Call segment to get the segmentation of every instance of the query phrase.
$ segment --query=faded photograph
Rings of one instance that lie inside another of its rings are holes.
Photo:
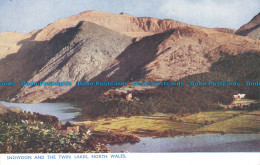
[[[114,0],[110,1],[76,0],[0,0],[0,153],[118,153],[127,152],[131,153],[174,152],[260,152],[260,2],[256,0],[219,0]]]

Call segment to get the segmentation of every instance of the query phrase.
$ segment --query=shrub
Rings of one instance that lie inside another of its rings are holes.
[[[68,152],[75,153],[100,152],[107,152],[106,148],[100,144],[95,144],[88,140],[88,136],[84,135],[80,136],[81,135],[70,134],[65,136],[59,135],[55,133],[55,128],[44,125],[21,124],[13,123],[0,122],[0,153],[70,153]]]

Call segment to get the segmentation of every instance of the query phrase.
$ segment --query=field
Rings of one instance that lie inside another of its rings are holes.
[[[198,131],[221,131],[229,133],[229,132],[234,133],[259,133],[260,131],[260,111],[255,111],[253,112],[249,112],[244,114],[240,114],[237,116],[235,116],[232,118],[215,123],[211,125],[206,126],[197,130]]]
[[[149,116],[134,116],[127,118],[126,117],[110,118],[102,119],[90,123],[92,124],[85,123],[86,125],[90,125],[94,131],[103,132],[119,132],[125,134],[133,134],[139,136],[173,136],[183,134],[194,134],[215,132],[224,133],[260,133],[260,110],[251,112],[239,111],[220,111],[202,112],[182,117],[175,114],[165,114],[159,113]]]

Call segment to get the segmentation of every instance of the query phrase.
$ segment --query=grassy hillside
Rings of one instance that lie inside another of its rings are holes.
[[[108,130],[111,132],[118,132],[126,134],[132,134],[140,136],[172,136],[189,134],[212,133],[259,133],[260,131],[259,125],[260,115],[260,110],[252,112],[232,111],[222,111],[218,112],[214,111],[210,112],[202,112],[194,114],[181,117],[175,114],[167,114],[157,113],[153,115],[149,116],[133,116],[129,118],[121,117],[116,118],[112,119],[102,119],[91,123],[90,126],[92,126],[95,131],[106,132]]]

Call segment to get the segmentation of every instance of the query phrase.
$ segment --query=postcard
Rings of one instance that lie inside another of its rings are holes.
[[[0,0],[0,154],[0,164],[23,164],[50,163],[50,164],[75,162],[82,163],[149,163],[174,161],[178,164],[209,164],[213,162],[220,164],[260,164],[260,29],[260,1],[230,0],[226,1],[208,0],[140,0],[113,0],[109,1],[73,0]]]

